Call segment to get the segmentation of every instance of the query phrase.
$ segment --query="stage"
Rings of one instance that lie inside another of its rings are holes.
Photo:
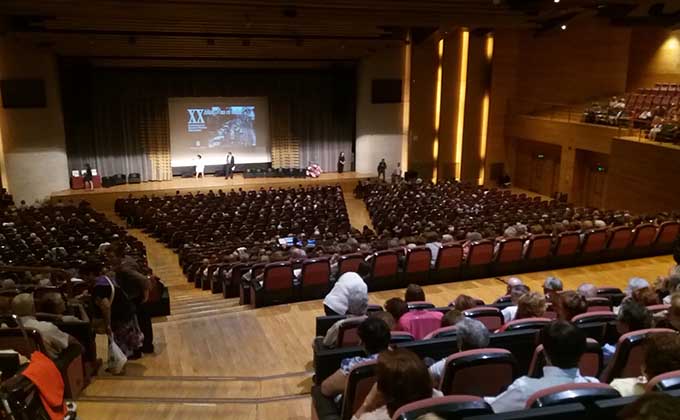
[[[209,175],[204,178],[185,178],[175,177],[171,180],[165,181],[151,181],[138,184],[127,184],[115,186],[108,188],[98,188],[92,191],[80,189],[54,192],[51,196],[53,200],[86,200],[91,202],[99,209],[113,209],[113,205],[116,199],[130,195],[135,197],[146,195],[163,195],[174,194],[177,190],[183,193],[213,190],[228,190],[241,188],[248,190],[273,187],[278,188],[296,187],[298,186],[340,184],[346,193],[351,192],[359,180],[373,178],[377,174],[364,174],[353,172],[343,173],[324,173],[318,178],[244,178],[242,174],[235,174],[233,179],[226,179],[222,177],[216,177]]]

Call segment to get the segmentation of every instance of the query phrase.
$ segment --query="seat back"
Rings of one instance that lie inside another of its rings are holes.
[[[358,329],[359,325],[363,322],[363,319],[351,319],[343,322],[338,330],[337,347],[351,347],[356,346],[360,344],[360,339],[358,335]]]
[[[391,331],[391,336],[390,343],[394,344],[396,343],[400,343],[414,341],[415,339],[413,335],[407,332],[399,331]]]
[[[607,244],[607,250],[623,250],[627,248],[630,244],[632,239],[632,230],[628,227],[624,226],[620,226],[611,229],[609,238]]]
[[[513,381],[517,375],[517,361],[510,351],[498,348],[486,348],[460,352],[452,355],[447,358],[444,372],[440,386],[441,391],[446,395],[466,394],[480,396],[496,396],[505,390]]]
[[[274,262],[266,265],[264,269],[263,286],[264,290],[271,291],[283,290],[288,289],[292,289],[294,276],[293,275],[293,270],[290,262]]]
[[[563,257],[575,255],[578,251],[580,246],[580,235],[575,232],[563,232],[558,235],[555,251],[555,256],[559,257]]]
[[[505,238],[497,241],[498,247],[498,252],[496,256],[496,262],[503,263],[510,263],[518,261],[522,259],[522,256],[524,240],[520,238]]]
[[[406,260],[405,269],[404,269],[406,273],[415,273],[428,272],[430,268],[431,258],[431,252],[429,248],[424,246],[410,249],[406,250]]]
[[[338,276],[347,272],[357,272],[360,264],[364,259],[363,255],[359,254],[348,254],[340,256],[338,267]]]
[[[435,305],[429,302],[421,301],[412,301],[414,302],[409,302],[407,303],[408,309],[409,311],[414,310],[421,310],[434,309]]]
[[[373,254],[372,265],[372,278],[389,277],[397,274],[398,266],[398,257],[395,251],[386,250],[388,251],[379,251]]]
[[[618,340],[615,354],[605,370],[600,377],[600,381],[608,383],[617,378],[636,377],[641,375],[640,367],[644,358],[644,345],[647,337],[653,334],[662,333],[675,333],[674,330],[662,328],[647,329],[634,331],[622,335]]]
[[[530,238],[525,258],[529,260],[541,259],[546,258],[550,256],[552,251],[552,235],[548,234],[537,234],[539,235],[534,235]]]
[[[646,392],[653,391],[665,391],[676,390],[680,389],[680,370],[674,370],[676,371],[667,372],[656,376],[649,380],[645,387]]]
[[[428,339],[439,338],[455,336],[456,334],[456,326],[454,325],[452,326],[442,327],[435,330],[430,333],[426,336],[423,338],[426,340]]]
[[[46,350],[42,338],[37,330],[31,329],[25,330],[27,338],[25,337],[21,329],[17,327],[15,328],[0,328],[0,350],[13,350],[22,355],[29,358],[34,351],[40,351],[44,353]]]
[[[435,265],[435,270],[455,269],[461,267],[463,260],[463,250],[461,245],[456,243],[457,244],[445,244],[441,246],[438,253]]]
[[[442,418],[451,419],[457,419],[470,416],[489,414],[493,413],[491,408],[481,397],[466,395],[451,395],[447,396],[431,398],[407,404],[399,408],[391,418],[395,420],[415,420],[428,413],[432,413]]]
[[[305,260],[302,264],[301,275],[301,287],[316,285],[324,285],[329,284],[330,278],[330,263],[328,258],[317,258]]]
[[[586,232],[584,237],[582,246],[581,251],[584,254],[595,254],[601,252],[606,246],[607,235],[607,231],[606,227],[601,229],[593,229]]]
[[[469,309],[464,311],[463,314],[466,317],[475,319],[483,323],[490,331],[494,331],[498,329],[503,325],[504,321],[503,315],[500,309],[493,307],[482,306]]]
[[[514,320],[506,323],[502,325],[498,332],[511,331],[515,330],[528,329],[539,329],[552,322],[552,320],[548,318],[536,317],[528,318]]]
[[[655,225],[645,223],[637,226],[633,231],[632,248],[642,248],[651,247],[656,237],[657,233],[657,229]]]
[[[617,320],[617,315],[610,310],[604,311],[591,311],[581,314],[574,316],[571,321],[574,324],[578,326],[583,324],[597,322],[608,322]]]
[[[674,241],[680,234],[680,223],[672,221],[668,221],[660,224],[657,235],[654,242],[656,247],[667,247],[671,246]]]
[[[537,408],[578,402],[586,404],[605,399],[610,399],[622,397],[619,392],[607,384],[601,383],[569,383],[544,389],[532,394],[528,399],[524,408]]]
[[[652,305],[645,307],[653,314],[665,311],[669,309],[671,305],[661,304],[655,304],[657,305]]]
[[[486,265],[492,262],[494,251],[494,246],[492,242],[488,240],[474,241],[470,246],[467,263],[470,266]]]
[[[351,369],[348,375],[342,403],[341,416],[341,420],[350,420],[355,412],[360,408],[373,385],[376,381],[375,372],[377,361],[370,361],[358,365]]]
[[[586,299],[588,306],[588,312],[612,311],[612,305],[610,299],[603,297],[590,297]]]
[[[601,347],[597,340],[591,338],[587,338],[586,345],[586,350],[579,360],[579,372],[584,376],[597,377],[602,369],[603,361],[603,357]],[[538,378],[543,377],[543,368],[546,364],[544,349],[541,343],[536,348],[528,372],[528,376]]]

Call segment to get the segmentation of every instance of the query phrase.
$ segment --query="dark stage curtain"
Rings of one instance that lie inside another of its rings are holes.
[[[168,179],[171,175],[167,100],[171,97],[223,97],[266,96],[269,100],[271,138],[287,136],[298,138],[300,142],[300,162],[303,167],[311,160],[317,162],[327,171],[335,171],[336,158],[341,150],[350,157],[354,140],[355,114],[355,69],[290,70],[190,69],[135,69],[91,67],[79,61],[65,61],[61,62],[62,96],[69,162],[71,169],[82,168],[87,161],[104,174],[139,172],[144,180]],[[286,127],[286,132],[276,132],[277,127]]]

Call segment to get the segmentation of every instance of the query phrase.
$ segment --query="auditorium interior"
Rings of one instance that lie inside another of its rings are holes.
[[[680,409],[680,3],[669,0],[204,0],[1,0],[0,17],[0,420],[8,419],[312,419],[316,420],[441,419],[674,419]]]

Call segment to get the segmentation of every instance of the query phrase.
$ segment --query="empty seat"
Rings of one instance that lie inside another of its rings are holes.
[[[515,320],[508,322],[501,326],[498,332],[511,331],[525,329],[539,329],[552,322],[552,319],[548,318],[536,317],[527,318]]]
[[[481,306],[466,310],[462,313],[466,317],[476,319],[483,323],[490,331],[494,331],[500,328],[504,323],[503,315],[500,309],[493,307]]]
[[[631,243],[631,247],[637,252],[651,251],[651,247],[657,235],[657,227],[652,224],[642,224],[633,229],[633,238]]]
[[[540,267],[547,262],[552,253],[552,235],[548,234],[540,234],[536,235],[533,235],[529,238],[525,254],[525,260],[528,268],[533,269]]]
[[[495,258],[495,262],[501,264],[509,264],[519,262],[522,258],[524,240],[520,238],[504,238],[497,241],[498,251]]]
[[[576,232],[563,232],[558,235],[554,253],[554,258],[556,263],[571,264],[578,253],[580,249],[580,235]]]
[[[606,227],[601,229],[593,229],[586,232],[583,241],[581,248],[581,252],[584,258],[591,256],[597,257],[600,252],[605,249],[607,240],[607,231]]]
[[[368,280],[367,285],[370,291],[388,289],[400,287],[397,276],[398,274],[398,257],[396,252],[389,250],[374,252],[370,258],[371,268],[370,280]]]
[[[464,275],[468,277],[482,277],[488,275],[491,271],[491,266],[494,256],[494,244],[488,240],[474,241],[470,246],[467,257],[467,261],[464,270]]]
[[[618,341],[615,353],[608,365],[600,377],[601,382],[610,383],[614,378],[636,377],[641,375],[640,367],[644,357],[644,346],[645,340],[650,334],[667,333],[676,333],[672,330],[663,328],[655,328],[629,332],[621,336]]]
[[[427,281],[429,277],[431,261],[431,250],[427,247],[423,246],[410,249],[407,249],[406,254],[406,260],[404,268],[404,279],[406,283],[423,283]]]
[[[438,397],[417,401],[400,407],[394,414],[392,418],[396,420],[414,420],[428,413],[432,413],[446,419],[458,419],[463,417],[493,413],[491,408],[481,397],[466,395],[449,395],[451,396]]]
[[[375,369],[377,361],[371,361],[354,366],[347,375],[347,381],[342,401],[341,416],[341,420],[350,420],[355,412],[360,408],[369,392],[372,387],[376,382]]]
[[[655,376],[656,377],[651,378],[645,386],[645,389],[647,392],[652,391],[665,391],[676,390],[680,389],[680,370],[676,370]]]
[[[463,250],[460,244],[445,244],[440,247],[435,263],[435,266],[432,275],[437,281],[450,281],[457,280],[460,275],[460,271],[463,261]]]
[[[567,383],[569,384],[560,385],[544,389],[532,394],[528,399],[525,406],[527,408],[537,408],[578,402],[583,403],[591,403],[599,400],[617,398],[621,397],[618,391],[607,384],[601,383]]]
[[[347,272],[358,272],[359,265],[364,261],[364,257],[360,254],[348,254],[340,256],[338,266],[338,276]]]
[[[338,348],[345,347],[351,347],[356,346],[360,344],[360,339],[358,335],[358,329],[359,325],[363,322],[363,318],[358,318],[356,319],[351,319],[344,322],[341,325],[338,331],[337,346]]]
[[[460,352],[449,356],[446,360],[444,372],[441,380],[440,389],[445,395],[466,394],[480,396],[496,396],[507,388],[517,376],[517,361],[510,351],[498,348],[486,348]]]
[[[680,234],[680,223],[672,221],[667,221],[669,222],[664,222],[659,225],[658,232],[654,241],[654,246],[656,250],[661,251],[666,251],[670,250],[675,240]]]
[[[602,369],[603,363],[603,359],[601,347],[597,340],[591,338],[587,338],[586,345],[586,349],[584,353],[580,358],[578,367],[581,375],[584,376],[597,377]],[[542,343],[536,347],[527,375],[535,378],[539,378],[543,376],[543,368],[546,364],[544,349]]]
[[[315,258],[303,261],[301,270],[300,283],[300,294],[302,299],[319,299],[324,297],[328,292],[330,288],[330,263],[328,258]]]

